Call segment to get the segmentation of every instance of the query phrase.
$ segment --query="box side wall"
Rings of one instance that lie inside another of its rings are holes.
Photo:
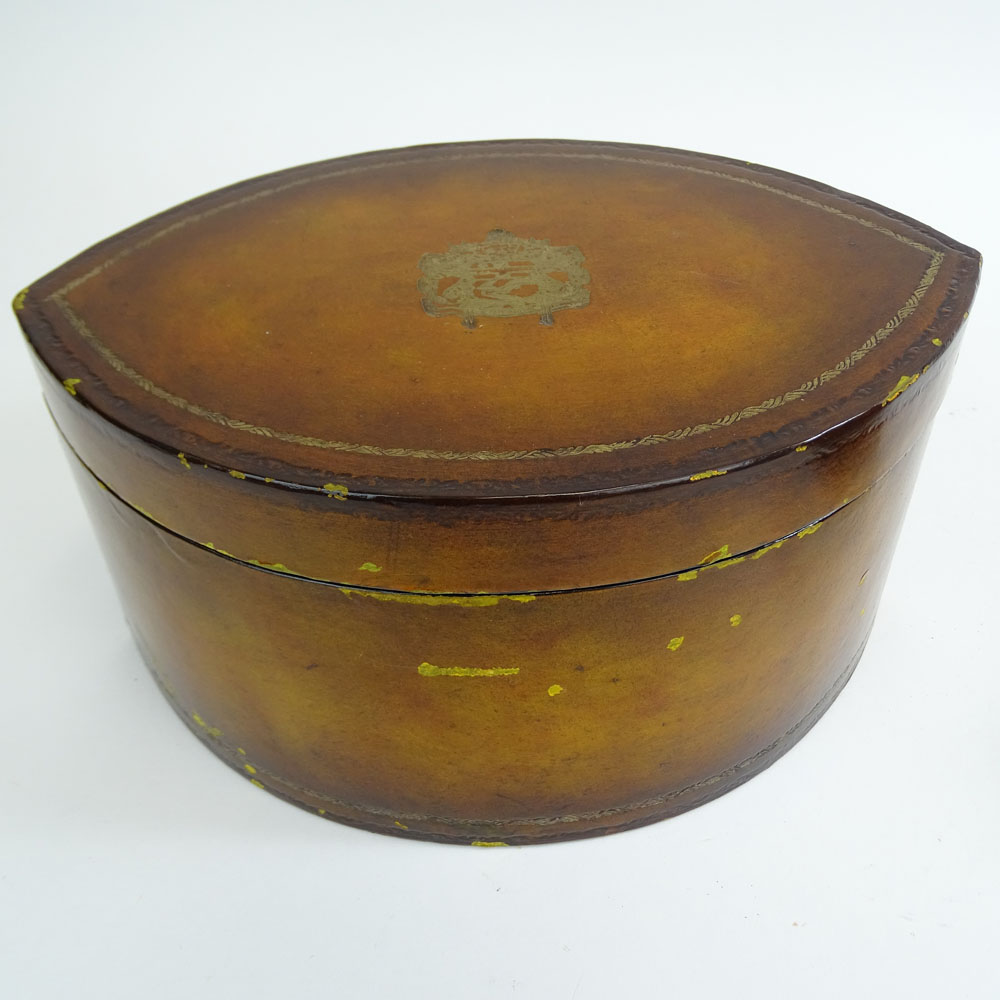
[[[720,794],[770,763],[802,735],[844,683],[866,641],[919,459],[919,444],[877,485],[818,525],[752,558],[704,569],[697,575],[512,602],[423,605],[356,592],[245,566],[167,533],[112,496],[74,459],[74,467],[120,593],[125,612],[153,672],[176,709],[212,750],[256,784],[330,818],[393,833],[463,842],[529,843],[615,830],[670,815]]]

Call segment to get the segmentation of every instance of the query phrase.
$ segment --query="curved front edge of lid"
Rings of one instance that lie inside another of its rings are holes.
[[[909,218],[809,180],[743,162],[682,151],[620,144],[527,140],[391,150],[296,168],[209,194],[110,238],[43,278],[14,301],[18,318],[39,358],[71,401],[141,441],[250,483],[360,502],[409,498],[439,505],[549,498],[568,501],[670,485],[696,502],[704,482],[790,461],[813,441],[830,450],[876,429],[914,388],[943,364],[974,296],[979,254]]]
[[[525,498],[471,503],[359,497],[347,490],[305,491],[201,463],[185,452],[171,453],[107,421],[41,368],[47,403],[70,448],[94,476],[131,507],[174,534],[250,566],[352,588],[471,597],[585,589],[696,571],[707,565],[727,562],[792,536],[852,502],[907,456],[918,452],[943,395],[955,356],[954,352],[879,409],[885,419],[865,425],[850,439],[839,429],[830,443],[821,437],[772,459],[732,473],[691,480],[684,486],[573,497]]]

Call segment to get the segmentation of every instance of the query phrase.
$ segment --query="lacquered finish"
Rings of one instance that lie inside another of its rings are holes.
[[[214,193],[116,236],[44,278],[15,302],[141,649],[172,703],[196,733],[249,780],[328,817],[392,833],[472,843],[527,843],[622,829],[673,814],[719,794],[765,767],[806,731],[843,685],[863,649],[927,430],[945,390],[978,275],[979,255],[923,225],[838,191],[754,165],[672,150],[595,143],[509,142],[393,150],[300,168]]]

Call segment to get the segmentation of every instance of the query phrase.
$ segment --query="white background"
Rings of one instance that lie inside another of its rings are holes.
[[[684,147],[762,162],[824,181],[906,212],[983,251],[987,264],[957,373],[934,432],[871,643],[856,677],[817,728],[783,760],[741,789],[685,816],[620,836],[553,846],[484,850],[401,841],[330,824],[254,789],[212,758],[173,716],[139,663],[44,410],[12,313],[2,320],[0,358],[3,441],[0,724],[0,995],[21,998],[385,998],[590,1000],[607,997],[1000,997],[996,941],[1000,923],[997,524],[998,347],[1000,4],[970,0],[887,2],[486,2],[56,3],[3,4],[0,289],[7,296],[109,233],[202,192],[259,173],[346,153],[432,141],[533,136],[623,140]]]

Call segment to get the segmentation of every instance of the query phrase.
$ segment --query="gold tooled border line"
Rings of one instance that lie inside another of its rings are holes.
[[[82,339],[96,351],[110,367],[152,395],[188,413],[224,427],[296,445],[365,455],[450,461],[503,461],[552,458],[621,451],[679,440],[730,425],[797,400],[850,369],[887,338],[911,315],[935,280],[945,254],[872,221],[847,213],[836,207],[750,178],[673,161],[598,153],[547,152],[539,151],[492,151],[396,159],[335,170],[261,190],[172,223],[147,238],[127,247],[50,295],[47,300],[55,304]],[[743,408],[704,423],[624,441],[515,451],[447,451],[373,445],[329,440],[258,425],[220,413],[165,390],[130,365],[103,343],[67,302],[66,295],[127,256],[176,231],[227,210],[304,185],[371,170],[431,162],[520,157],[542,157],[607,160],[675,169],[744,184],[837,216],[890,237],[927,255],[930,261],[917,286],[891,318],[835,366],[783,394]]]

